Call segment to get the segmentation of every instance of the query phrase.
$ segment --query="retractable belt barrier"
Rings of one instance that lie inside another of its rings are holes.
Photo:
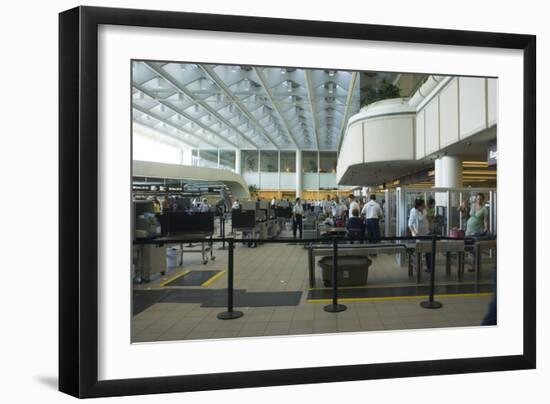
[[[228,243],[228,271],[227,294],[227,310],[217,315],[217,318],[224,320],[239,318],[243,316],[243,312],[234,310],[234,252],[235,244],[240,243],[251,243],[249,242],[280,244],[292,242],[309,243],[326,243],[332,240],[332,262],[333,266],[332,275],[332,303],[324,307],[324,311],[335,313],[341,312],[347,310],[346,306],[338,303],[338,287],[337,283],[338,261],[338,246],[339,242],[350,241],[360,241],[362,238],[350,238],[339,236],[297,240],[293,238],[263,239],[257,238],[239,239],[231,237],[226,238],[224,228],[221,238],[208,238],[208,242],[217,242]],[[460,238],[439,236],[435,235],[426,236],[380,237],[379,241],[425,240],[431,240],[431,262],[429,296],[428,300],[420,303],[421,307],[428,309],[437,309],[442,307],[442,303],[434,300],[435,282],[436,242],[440,240],[467,241],[475,239],[466,237]],[[134,245],[160,245],[185,242],[202,242],[206,239],[184,239],[176,237],[162,237],[161,239],[149,238],[134,240]],[[367,237],[362,240],[367,241]],[[225,223],[223,219],[221,223]]]

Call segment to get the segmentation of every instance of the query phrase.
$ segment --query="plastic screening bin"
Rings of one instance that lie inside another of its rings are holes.
[[[362,286],[367,284],[369,268],[372,262],[367,256],[343,256],[338,258],[337,282],[338,286]],[[326,287],[331,286],[333,264],[331,256],[323,257],[318,263],[322,270],[322,276],[323,282]]]

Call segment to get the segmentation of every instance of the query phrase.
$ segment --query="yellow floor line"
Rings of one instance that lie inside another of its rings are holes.
[[[227,271],[223,270],[222,271],[214,275],[200,285],[204,287],[211,285],[210,284],[212,283],[217,279],[221,277],[221,276]]]
[[[338,287],[339,290],[367,289],[376,289],[389,288],[404,287],[402,288],[411,287],[415,287],[430,286],[426,283],[422,284],[410,283],[404,283],[402,284],[389,284],[354,286],[348,286]],[[490,282],[464,282],[458,284],[454,282],[450,282],[446,283],[438,283],[438,286],[469,285],[486,285],[493,284]],[[332,287],[315,287],[313,288],[308,289],[312,291],[319,290],[332,290]]]
[[[357,298],[339,298],[338,301],[341,302],[366,301],[377,301],[398,300],[415,299],[424,298],[428,298],[428,295],[416,295],[412,296],[405,296],[383,297]],[[477,293],[449,294],[439,294],[434,297],[474,297],[491,296],[495,293],[487,292],[485,293]],[[328,303],[332,302],[332,298],[327,299],[307,299],[306,302],[311,303]]]
[[[164,287],[166,284],[170,283],[175,280],[183,276],[184,276],[190,272],[190,270],[187,270],[165,281],[160,284],[160,287]]]

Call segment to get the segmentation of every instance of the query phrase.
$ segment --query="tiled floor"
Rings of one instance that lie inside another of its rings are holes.
[[[326,303],[314,303],[306,301],[309,284],[307,266],[307,254],[301,245],[267,244],[252,248],[240,246],[235,249],[235,289],[245,289],[250,292],[265,291],[303,291],[299,306],[236,308],[244,313],[243,317],[233,320],[218,320],[216,315],[225,310],[221,308],[201,308],[200,304],[180,303],[157,303],[133,317],[132,328],[133,341],[138,342],[237,337],[247,337],[384,330],[468,326],[479,326],[485,314],[492,296],[458,296],[435,298],[443,303],[443,308],[436,310],[423,309],[419,304],[425,298],[410,298],[390,300],[375,300],[343,301],[348,310],[338,313],[329,313],[322,310]],[[407,267],[398,267],[394,255],[380,255],[375,258],[369,272],[369,287],[414,284],[414,280],[407,277]],[[227,266],[227,252],[215,250],[216,259],[203,266],[196,254],[186,256],[183,268],[175,268],[163,278],[159,278],[136,288],[152,289],[159,288],[162,283],[186,270],[217,269],[225,270]],[[223,289],[227,284],[227,272],[213,282],[206,288]],[[448,279],[444,277],[444,268],[442,260],[436,272],[438,282],[454,282],[454,278]],[[322,287],[320,280],[320,269],[316,267],[317,287]],[[473,282],[473,274],[467,272],[465,282]],[[490,277],[488,265],[484,269],[484,278]],[[453,277],[456,270],[453,266]]]

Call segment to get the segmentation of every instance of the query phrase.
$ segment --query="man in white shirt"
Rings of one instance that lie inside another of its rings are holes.
[[[372,194],[371,193],[369,202],[365,204],[361,213],[366,219],[366,226],[368,237],[370,243],[377,243],[380,238],[380,234],[379,219],[383,217],[383,212],[380,206],[376,200],[376,195]]]
[[[424,199],[420,198],[415,200],[415,206],[411,210],[409,215],[408,226],[411,233],[413,237],[418,236],[425,236],[430,234],[429,226],[427,216],[425,210],[425,204]],[[432,253],[426,253],[425,257],[427,269],[425,272],[430,272],[432,268],[431,269],[431,265]]]
[[[327,196],[326,200],[322,201],[321,204],[321,205],[323,212],[327,217],[331,215],[332,211],[332,202],[330,199],[330,195],[327,195]]]
[[[297,198],[295,204],[293,208],[293,237],[296,238],[297,229],[299,229],[299,235],[301,239],[302,237],[302,225],[303,213],[304,213],[300,198]]]
[[[241,206],[238,199],[236,199],[233,204],[232,206],[232,210],[240,210],[241,208]]]
[[[349,198],[350,202],[348,210],[348,215],[350,218],[354,215],[352,215],[353,210],[357,209],[359,212],[360,210],[359,202],[355,201],[354,195],[350,195]]]
[[[277,198],[273,197],[270,204],[272,209],[273,208],[276,206],[276,199]]]

